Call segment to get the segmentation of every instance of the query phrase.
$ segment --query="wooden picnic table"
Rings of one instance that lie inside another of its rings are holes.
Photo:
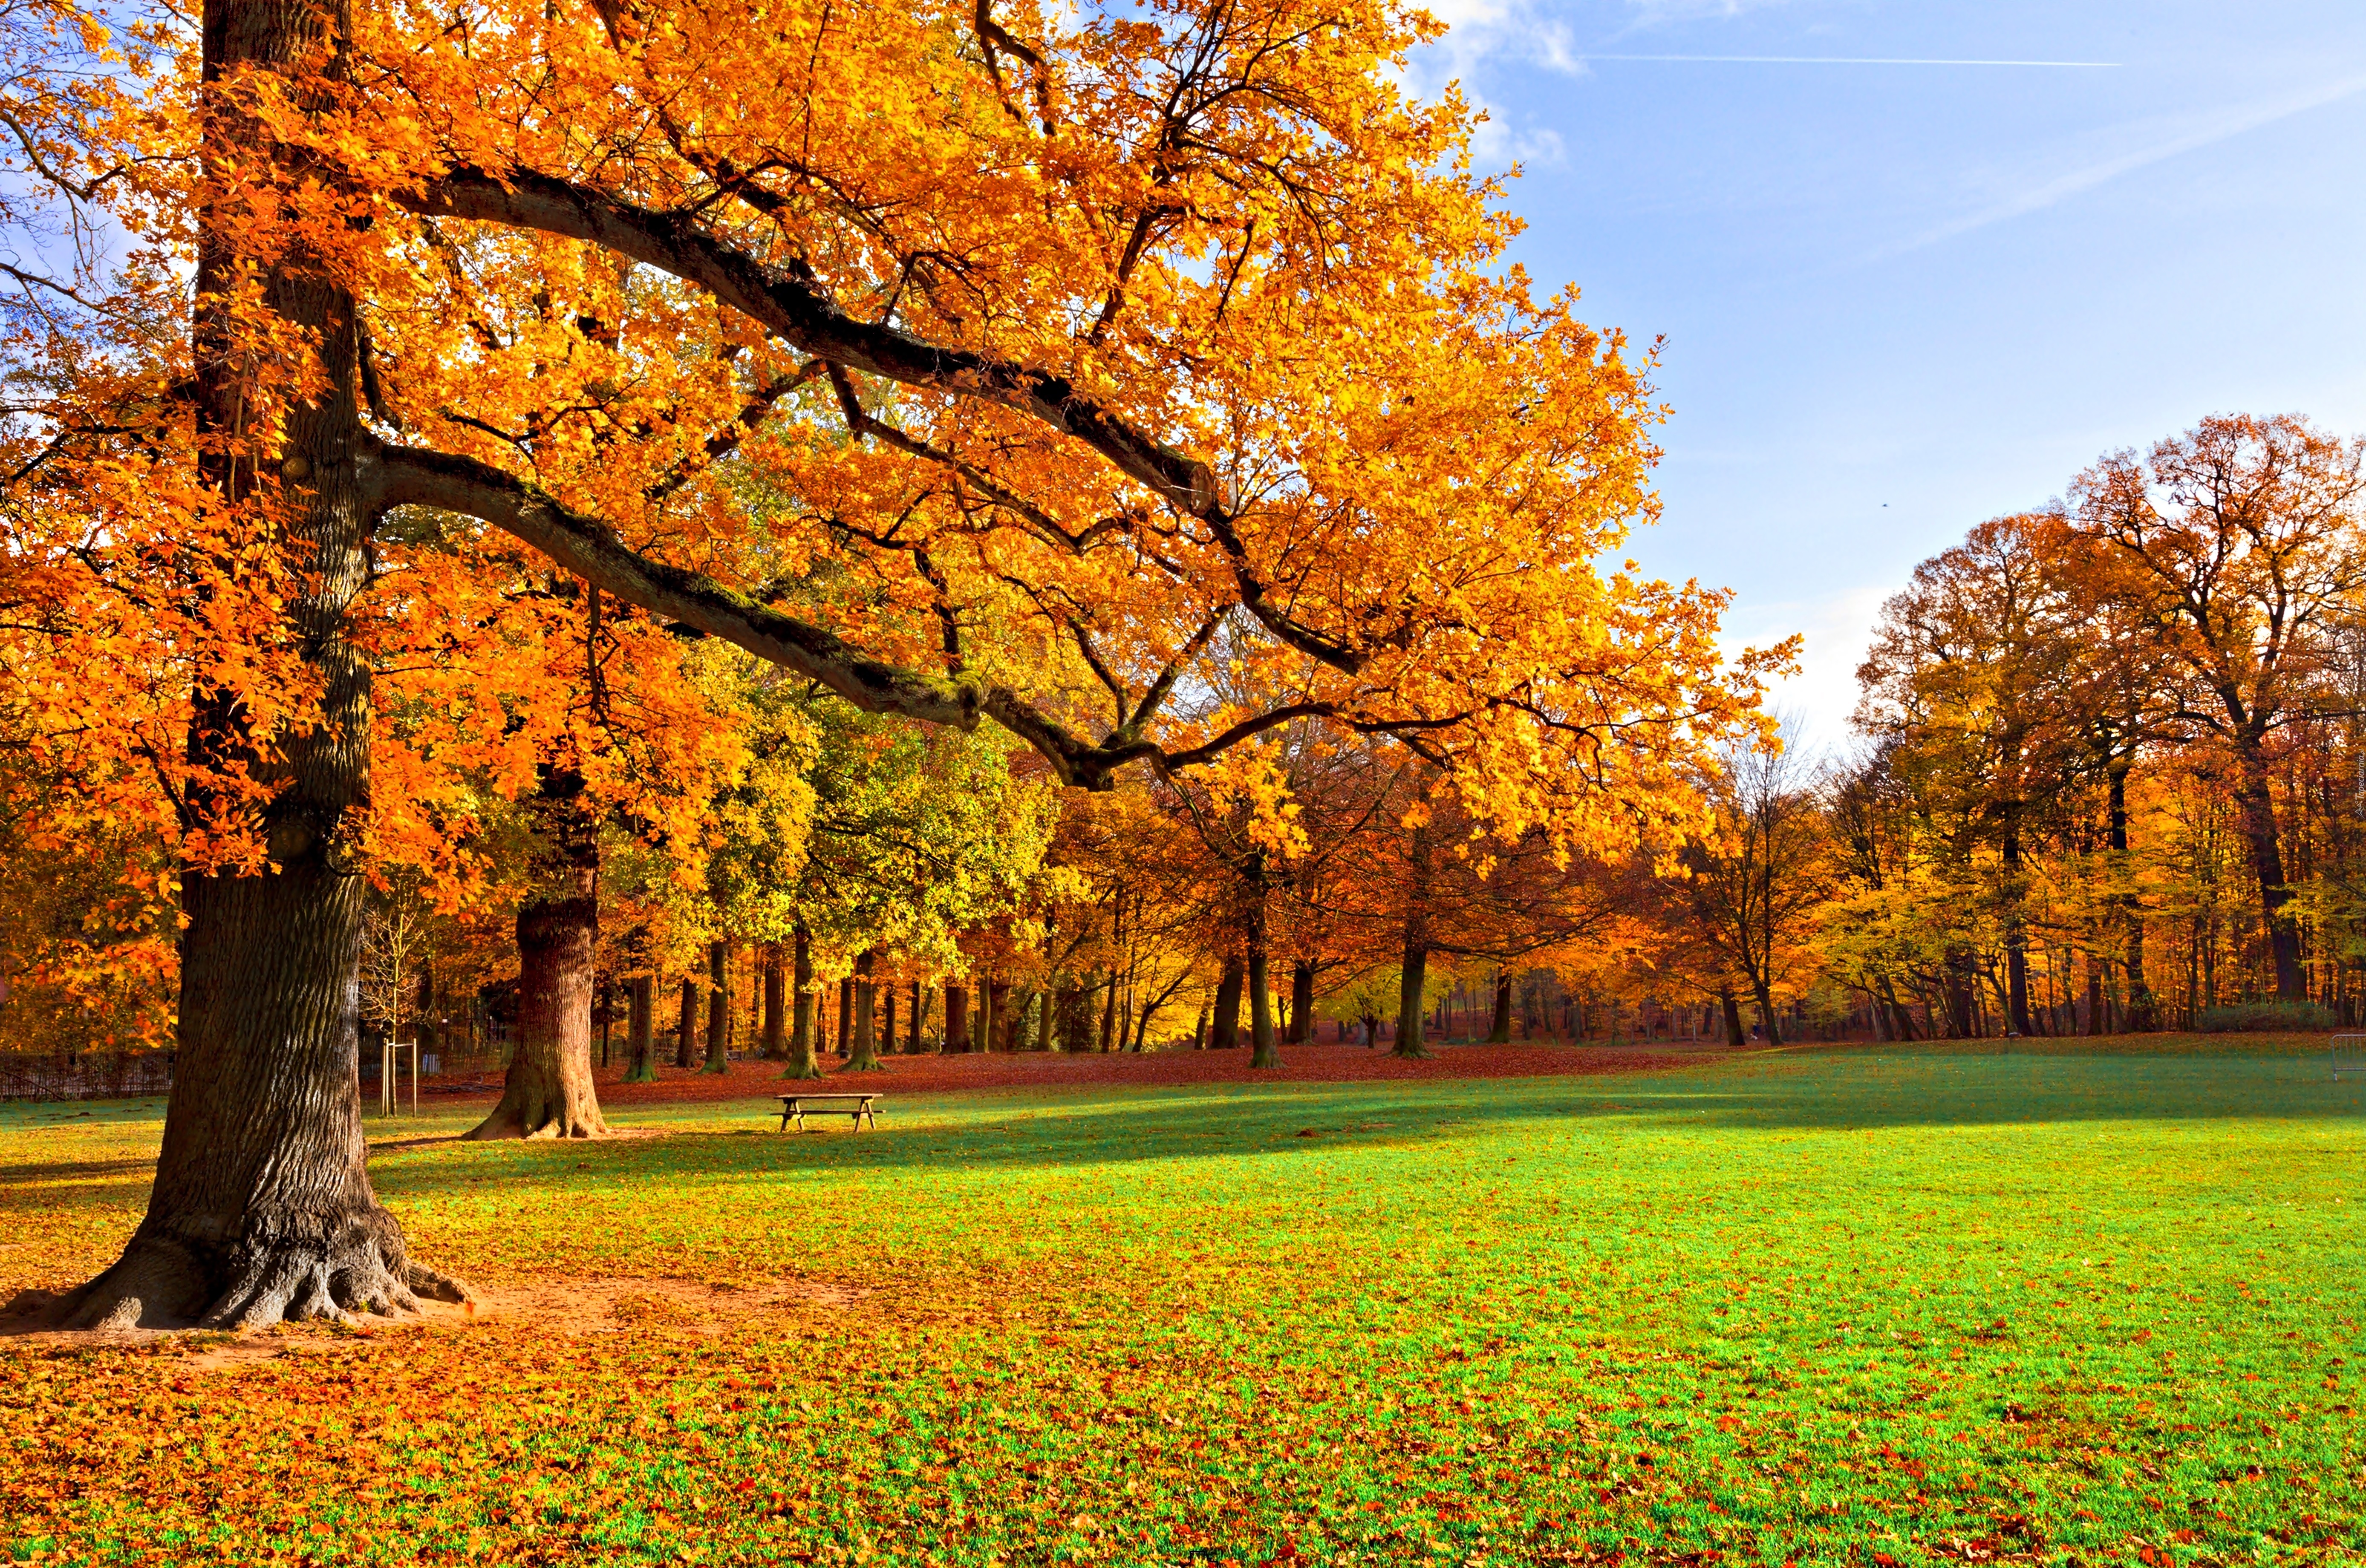
[[[871,1091],[849,1091],[845,1092],[807,1092],[783,1093],[776,1097],[783,1106],[780,1130],[786,1131],[793,1119],[800,1132],[805,1131],[804,1117],[808,1111],[819,1115],[850,1114],[857,1131],[862,1130],[866,1122],[875,1129],[874,1104],[883,1095]]]

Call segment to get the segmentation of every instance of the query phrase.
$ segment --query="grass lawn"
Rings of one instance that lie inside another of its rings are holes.
[[[2308,1055],[1910,1054],[1885,1048],[1759,1055],[1628,1077],[899,1095],[875,1134],[774,1135],[754,1103],[635,1107],[627,1121],[671,1134],[573,1146],[410,1142],[465,1126],[480,1107],[395,1122],[372,1170],[420,1255],[489,1290],[493,1308],[475,1321],[91,1347],[0,1338],[0,1556],[48,1562],[2355,1562],[2366,1560],[2365,1090]],[[77,1279],[107,1262],[140,1213],[161,1107],[0,1107],[0,1292]]]

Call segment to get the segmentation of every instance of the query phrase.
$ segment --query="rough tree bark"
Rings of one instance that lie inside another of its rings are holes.
[[[852,1015],[851,1071],[883,1070],[877,1050],[874,1024],[875,985],[873,978],[875,965],[875,952],[866,950],[858,956],[851,986]]]
[[[1268,961],[1261,942],[1252,950],[1247,962],[1247,986],[1249,993],[1252,1033],[1252,1057],[1249,1065],[1253,1069],[1278,1068],[1283,1065],[1278,1047],[1269,984]]]
[[[989,979],[981,988],[981,1050],[989,1053],[1007,1050],[1009,983]]]
[[[2293,892],[2286,883],[2268,767],[2263,759],[2246,755],[2242,760],[2242,774],[2236,795],[2253,870],[2260,889],[2262,914],[2268,930],[2279,1001],[2290,1003],[2306,1002],[2308,996],[2301,964],[2298,929],[2289,908]]]
[[[1237,1048],[1240,1008],[1245,971],[1239,957],[1226,957],[1221,976],[1214,1006],[1212,1046],[1217,1049]]]
[[[823,1076],[817,1057],[817,1006],[810,935],[801,925],[793,931],[791,987],[793,995],[793,1020],[788,1062],[782,1077],[810,1080]]]
[[[1508,1043],[1511,1038],[1512,998],[1513,987],[1511,973],[1507,967],[1499,967],[1495,978],[1491,1029],[1486,1040],[1491,1043]]]
[[[1782,1043],[1778,1014],[1772,997],[1771,986],[1763,972],[1752,979],[1752,989],[1767,1045],[1778,1045]]]
[[[240,216],[256,184],[221,202],[210,190],[200,194],[193,323],[200,482],[229,502],[277,502],[276,536],[301,565],[306,586],[287,605],[289,645],[321,678],[323,724],[257,761],[257,774],[276,786],[262,823],[271,864],[256,873],[183,871],[181,976],[174,1081],[148,1212],[118,1262],[95,1280],[46,1305],[52,1319],[78,1329],[197,1324],[234,1329],[280,1320],[414,1309],[419,1296],[464,1301],[462,1286],[409,1259],[398,1224],[372,1192],[360,1122],[358,971],[364,895],[359,837],[369,802],[369,674],[351,638],[347,612],[366,580],[366,540],[375,521],[362,498],[355,459],[373,444],[356,412],[360,321],[352,298],[301,253],[259,259],[263,304],[315,344],[326,385],[321,402],[289,407],[275,456],[257,461],[252,416],[263,367],[245,352],[223,303],[247,275]],[[197,167],[242,171],[271,135],[218,91],[226,75],[246,68],[292,77],[339,42],[335,8],[256,0],[207,0],[201,17],[202,88],[210,99]],[[197,757],[254,756],[233,698],[200,691],[188,744]]]
[[[2027,1037],[2034,1033],[2030,1014],[2026,927],[2022,909],[2022,849],[2020,829],[2020,805],[2016,802],[2009,804],[2001,843],[2001,858],[2009,901],[2004,921],[2004,942],[2007,964],[2007,1028],[2014,1035]]]
[[[942,1049],[946,1054],[965,1054],[970,1050],[971,1041],[967,987],[948,984],[944,988],[945,1019]]]
[[[1315,965],[1312,960],[1301,958],[1293,962],[1291,974],[1290,1024],[1288,1039],[1290,1043],[1305,1043],[1313,1041],[1315,1026],[1314,1010]]]
[[[680,996],[680,1010],[677,1029],[676,1066],[687,1070],[696,1064],[694,1046],[699,1015],[697,981],[686,975],[682,981]]]
[[[2130,1032],[2149,1032],[2158,1029],[2158,1009],[2146,979],[2145,964],[2145,932],[2142,908],[2137,895],[2131,889],[2115,894],[2123,921],[2127,987],[2126,1021]],[[2108,843],[2115,876],[2125,886],[2129,846],[2126,783],[2132,759],[2119,756],[2108,768]]]
[[[1730,1046],[1741,1047],[1749,1043],[1737,998],[1730,990],[1720,990],[1719,997]]]
[[[705,1053],[703,1071],[712,1074],[725,1074],[728,1072],[729,993],[728,970],[729,944],[720,940],[709,943],[709,987]]]
[[[1425,996],[1429,942],[1430,845],[1425,825],[1412,829],[1408,855],[1409,878],[1404,919],[1398,1021],[1392,1055],[1413,1059],[1425,1059],[1433,1055],[1425,1043]]]
[[[654,976],[645,975],[633,977],[627,983],[628,997],[627,1071],[623,1081],[629,1083],[656,1082],[653,1032]]]
[[[1428,953],[1426,947],[1410,942],[1402,955],[1398,1018],[1391,1055],[1413,1059],[1427,1059],[1433,1055],[1425,1043],[1425,1012],[1424,1004]]]
[[[786,1055],[784,976],[780,943],[768,942],[762,949],[762,1057],[766,1060],[783,1060]]]
[[[578,807],[581,780],[557,774],[546,781],[536,804],[540,830],[536,893],[519,908],[515,929],[521,966],[517,992],[517,1034],[500,1102],[466,1137],[472,1140],[599,1136],[607,1131],[599,1107],[591,1060],[591,1011],[596,976],[598,849],[596,827]]]
[[[1245,908],[1241,920],[1249,940],[1249,1067],[1282,1066],[1282,1048],[1273,1036],[1273,976],[1270,973],[1270,926],[1265,913],[1269,884],[1266,880],[1266,852],[1260,848],[1250,856],[1246,875],[1241,879]]]
[[[1949,1038],[1974,1038],[1977,1032],[1974,1009],[1973,979],[1976,970],[1976,958],[1970,948],[1958,945],[1948,948],[1944,953],[1946,1006],[1948,1020]]]

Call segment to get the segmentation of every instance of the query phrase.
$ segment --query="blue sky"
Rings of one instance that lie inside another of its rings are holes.
[[[1843,745],[1866,628],[1914,565],[1985,517],[2043,503],[2100,454],[2178,432],[2212,412],[2303,412],[2342,433],[2366,433],[2366,4],[2347,0],[1433,0],[1453,31],[1415,67],[1416,86],[1457,78],[1492,114],[1482,152],[1493,165],[1523,161],[1512,202],[1531,225],[1516,254],[1543,289],[1577,282],[1586,320],[1663,346],[1665,522],[1639,535],[1631,551],[1651,573],[1734,587],[1736,643],[1806,634],[1805,673],[1777,695],[1818,750]],[[1755,63],[1610,59],[1614,54],[2104,62],[2108,67]]]

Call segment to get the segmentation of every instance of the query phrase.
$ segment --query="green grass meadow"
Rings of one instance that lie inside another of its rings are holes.
[[[108,1348],[0,1339],[0,1558],[49,1562],[1919,1563],[2366,1562],[2366,1083],[2332,1083],[2318,1054],[2010,1055],[1904,1049],[1779,1053],[1625,1077],[894,1098],[874,1134],[774,1134],[759,1104],[673,1106],[628,1118],[671,1135],[571,1145],[413,1142],[472,1122],[468,1109],[391,1122],[372,1172],[419,1254],[501,1294],[566,1280],[626,1282],[594,1323],[514,1313],[374,1332],[287,1327],[287,1355],[199,1365],[186,1338]],[[139,1217],[161,1107],[0,1107],[0,1288],[65,1281],[104,1264]],[[716,1286],[712,1306],[639,1280]]]

